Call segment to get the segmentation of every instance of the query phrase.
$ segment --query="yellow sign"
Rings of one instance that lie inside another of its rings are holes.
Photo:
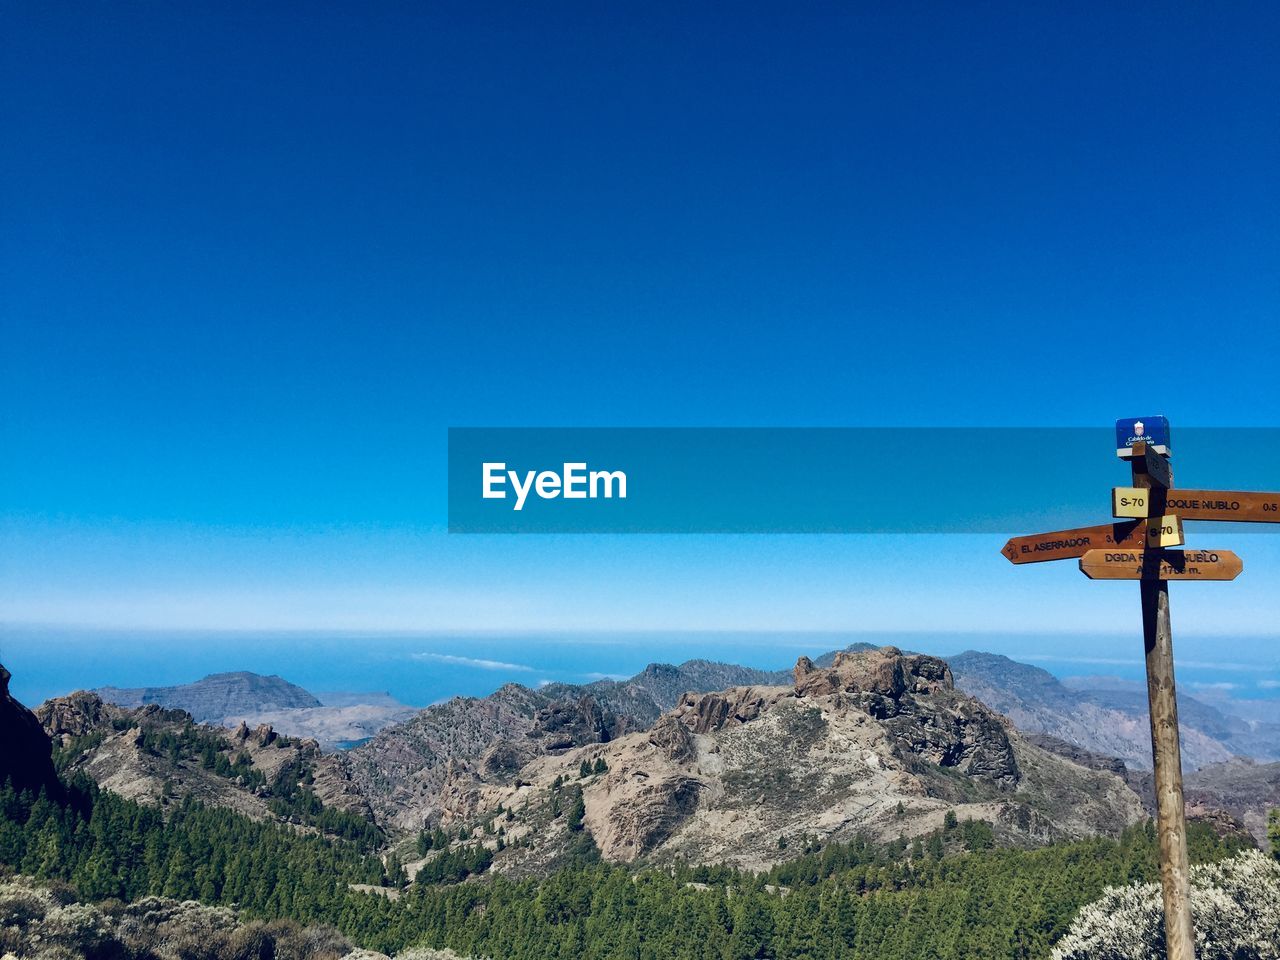
[[[1125,518],[1146,518],[1150,516],[1153,506],[1152,490],[1136,487],[1117,487],[1112,490],[1113,508],[1113,516]]]
[[[1184,542],[1182,522],[1175,516],[1168,515],[1161,517],[1148,519],[1146,531],[1146,546],[1152,548],[1181,546]]]

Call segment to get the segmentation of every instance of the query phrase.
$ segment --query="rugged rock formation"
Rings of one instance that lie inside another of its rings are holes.
[[[957,692],[943,660],[882,649],[838,655],[827,669],[801,658],[790,686],[748,686],[710,694],[687,694],[648,731],[533,759],[510,786],[490,784],[472,791],[473,819],[498,806],[522,812],[538,843],[554,845],[559,835],[541,804],[602,759],[608,771],[582,779],[586,824],[606,859],[682,859],[698,862],[727,862],[758,869],[781,858],[779,839],[913,836],[939,827],[947,811],[992,822],[1000,836],[1022,843],[1116,831],[1143,816],[1139,800],[1114,772],[1087,769],[1028,743],[987,707]],[[519,857],[535,854],[512,853],[509,860],[520,870]]]
[[[939,767],[954,768],[970,776],[981,778],[1003,789],[1014,789],[1020,780],[1016,759],[1001,718],[977,701],[955,695],[952,673],[943,659],[921,655],[904,655],[896,647],[888,646],[878,650],[837,654],[831,669],[819,669],[803,657],[795,668],[795,690],[798,697],[845,696],[886,727],[903,756],[920,758]]]
[[[11,696],[9,689],[10,672],[0,663],[0,740],[4,741],[0,753],[0,784],[8,782],[18,791],[38,791],[43,789],[52,795],[61,795],[61,788],[51,758],[51,743],[35,715]]]
[[[728,725],[739,725],[757,718],[769,702],[777,699],[754,687],[731,689],[723,693],[696,694],[692,693],[686,694],[676,706],[674,716],[687,726],[693,733],[700,734],[710,733],[722,729]]]

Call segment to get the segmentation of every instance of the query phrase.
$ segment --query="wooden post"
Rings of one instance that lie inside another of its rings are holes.
[[[1169,602],[1168,583],[1159,577],[1160,550],[1148,549],[1143,556],[1155,562],[1146,562],[1140,583],[1157,815],[1157,824],[1167,952],[1168,960],[1195,960],[1195,942],[1190,903],[1189,870]],[[1153,514],[1159,517],[1163,512],[1164,491],[1141,466],[1142,455],[1133,456],[1133,486],[1149,488],[1162,507]]]

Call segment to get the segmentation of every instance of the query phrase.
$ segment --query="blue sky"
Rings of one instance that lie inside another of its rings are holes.
[[[997,554],[1002,537],[452,537],[444,534],[446,428],[482,425],[1106,425],[1119,416],[1164,411],[1177,426],[1280,425],[1275,356],[1280,345],[1280,11],[1267,3],[1211,7],[989,5],[965,12],[934,4],[610,8],[392,4],[340,11],[305,5],[55,5],[9,4],[0,16],[0,209],[0,621],[120,629],[882,629],[910,617],[913,630],[1097,630],[1134,616],[1129,592],[1086,583],[1073,569],[1012,570]],[[1248,575],[1232,586],[1179,591],[1181,629],[1269,632],[1279,615],[1280,548],[1267,536],[1241,539]]]

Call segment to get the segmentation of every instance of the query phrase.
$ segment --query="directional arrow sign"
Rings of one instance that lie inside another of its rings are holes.
[[[1160,580],[1234,580],[1243,570],[1242,560],[1234,552],[1202,550],[1196,551],[1166,550],[1152,551],[1149,558],[1143,550],[1109,549],[1097,549],[1086,552],[1080,559],[1080,569],[1089,579],[1141,580],[1149,563]]]
[[[1167,510],[1175,513],[1184,519],[1260,522],[1280,523],[1280,493],[1242,492],[1186,489],[1168,490],[1165,502]]]
[[[1141,549],[1146,545],[1146,525],[1136,520],[1016,537],[1009,540],[1001,551],[1013,563],[1020,564],[1080,557],[1090,550],[1114,546]]]

